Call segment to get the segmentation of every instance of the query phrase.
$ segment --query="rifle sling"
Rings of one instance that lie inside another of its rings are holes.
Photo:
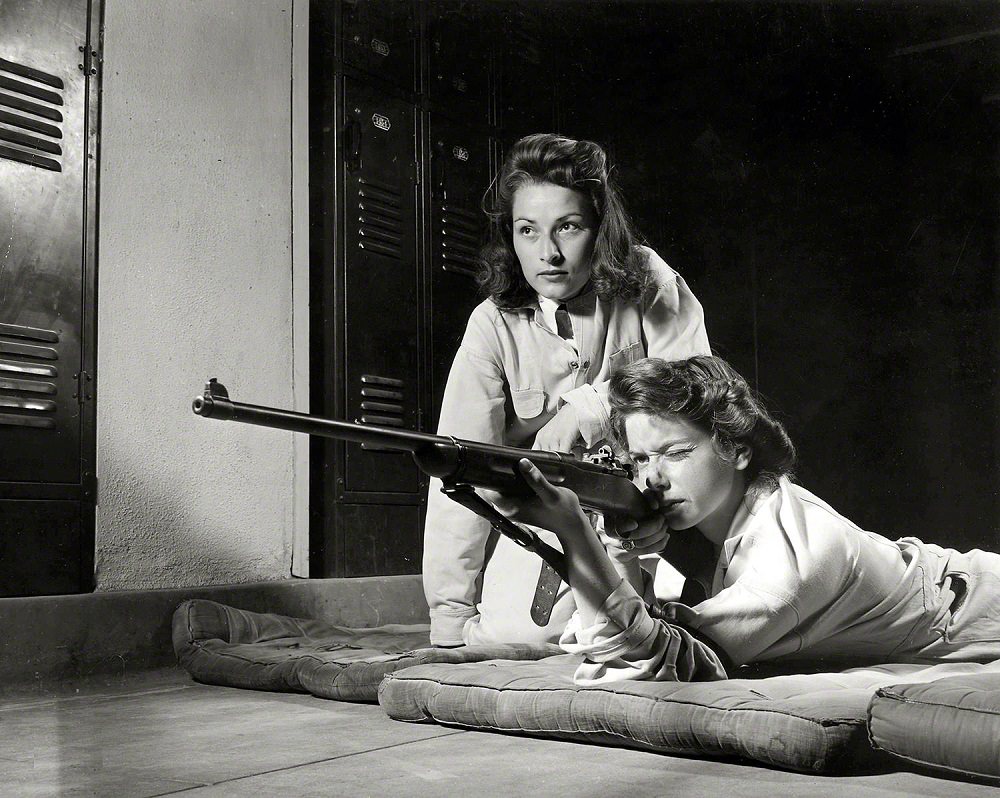
[[[532,621],[537,627],[543,627],[547,625],[551,617],[563,579],[559,574],[548,562],[542,561],[540,565],[540,570],[529,614]]]

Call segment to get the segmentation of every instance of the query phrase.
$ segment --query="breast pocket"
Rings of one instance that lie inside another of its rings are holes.
[[[623,367],[646,356],[641,343],[642,342],[635,342],[619,349],[612,354],[609,358],[609,371],[613,374]]]
[[[541,414],[545,406],[546,393],[540,389],[527,388],[529,389],[515,390],[511,391],[511,397],[514,410],[517,416],[522,419],[531,419],[536,417]]]

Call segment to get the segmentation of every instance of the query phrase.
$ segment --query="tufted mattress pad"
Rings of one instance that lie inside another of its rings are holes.
[[[572,676],[579,660],[571,654],[530,662],[484,662],[447,665],[425,665],[387,674],[379,690],[379,702],[391,718],[414,722],[430,721],[462,727],[623,746],[677,755],[743,757],[787,769],[817,773],[864,771],[890,758],[874,750],[867,737],[867,710],[878,688],[899,683],[922,683],[947,676],[976,674],[985,666],[973,664],[922,665],[890,664],[841,671],[768,675],[774,668],[741,669],[732,680],[699,683],[625,682],[589,687],[575,686]]]
[[[452,664],[501,658],[510,660],[535,659],[560,653],[555,645],[492,645],[446,649],[430,647],[428,625],[389,625],[364,629],[336,626],[320,621],[247,611],[205,599],[183,601],[174,612],[172,630],[173,645],[179,664],[199,682],[242,688],[310,693],[320,697],[344,701],[375,702],[379,683],[385,674],[407,666],[429,663]]]

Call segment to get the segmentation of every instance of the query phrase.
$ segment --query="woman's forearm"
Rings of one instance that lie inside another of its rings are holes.
[[[637,558],[631,560],[626,563],[621,563],[610,557],[613,566],[620,577],[626,579],[639,596],[643,596],[645,588],[643,578],[643,570],[639,559]]]
[[[574,594],[578,611],[585,626],[591,625],[610,594],[627,575],[619,572],[603,547],[586,517],[581,513],[578,528],[557,532],[566,559],[568,582]]]

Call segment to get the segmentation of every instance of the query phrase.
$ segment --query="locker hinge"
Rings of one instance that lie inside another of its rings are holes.
[[[97,50],[87,46],[81,45],[77,48],[82,57],[82,62],[78,64],[78,68],[86,75],[91,76],[97,74],[101,59]]]
[[[420,173],[421,171],[419,162],[412,163],[414,175],[414,182],[417,187],[421,184],[421,178]]]
[[[74,375],[77,384],[72,398],[76,398],[81,405],[86,401],[92,400],[92,375],[85,371],[82,371]]]
[[[89,472],[85,472],[83,475],[83,487],[82,496],[85,501],[96,501],[98,489],[98,479],[97,475],[91,476]]]

